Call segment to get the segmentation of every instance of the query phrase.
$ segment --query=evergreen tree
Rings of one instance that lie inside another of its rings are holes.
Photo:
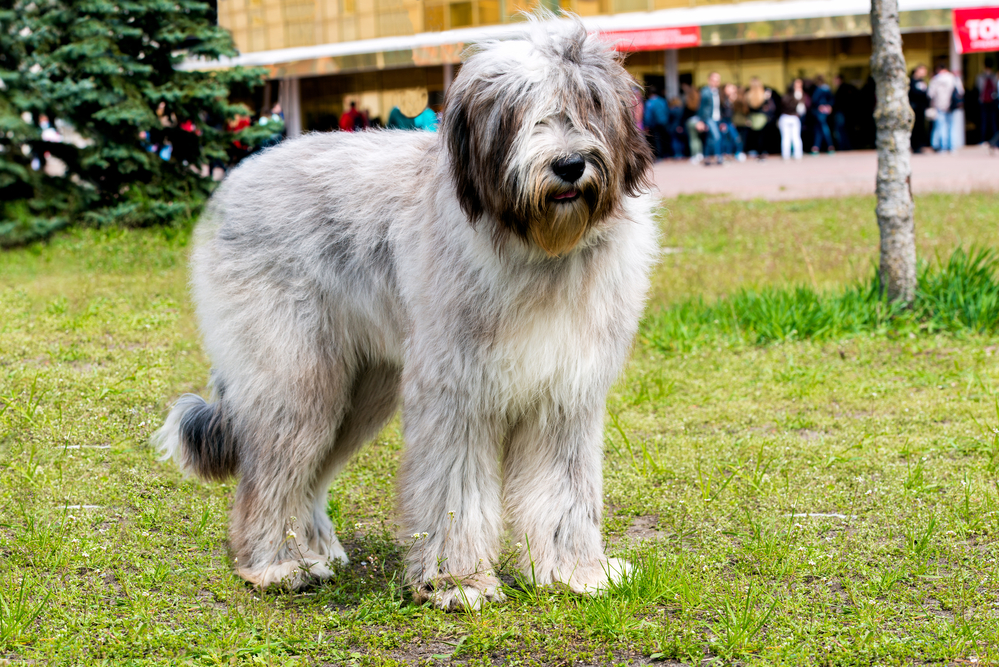
[[[26,81],[27,74],[26,25],[17,21],[14,7],[4,4],[0,9],[0,244],[18,242],[46,234],[66,223],[66,217],[53,213],[56,208],[65,209],[68,204],[67,193],[61,192],[44,178],[44,174],[31,168],[31,154],[40,148],[40,130],[25,119],[24,113],[31,108],[34,100]]]
[[[0,223],[0,244],[23,242],[68,222],[139,225],[161,223],[194,214],[211,189],[210,164],[227,162],[234,135],[226,131],[227,121],[250,110],[229,100],[231,86],[253,88],[262,82],[263,71],[238,68],[209,71],[183,71],[175,68],[185,57],[211,60],[236,54],[229,34],[214,23],[214,9],[200,0],[15,0],[10,10],[0,10],[0,76],[4,88],[0,111],[0,127],[4,132],[0,151],[0,186],[7,194]],[[42,116],[67,124],[74,134],[73,141],[44,142],[41,127]],[[256,146],[274,131],[253,126],[237,135],[242,142]],[[66,164],[65,176],[46,176],[41,169],[52,156]],[[169,160],[149,150],[154,145],[172,147]]]

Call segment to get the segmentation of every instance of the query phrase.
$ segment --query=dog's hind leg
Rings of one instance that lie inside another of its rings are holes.
[[[561,582],[575,592],[594,594],[606,589],[610,582],[619,580],[628,570],[628,563],[604,556],[600,529],[602,510],[602,429],[603,401],[594,401],[589,405],[566,407],[552,406],[524,416],[512,431],[504,460],[504,499],[511,522],[514,539],[523,544],[519,565],[527,580],[541,586]]]
[[[356,372],[347,409],[336,432],[333,446],[322,466],[314,488],[312,529],[307,535],[309,547],[317,553],[346,560],[346,556],[337,538],[327,511],[330,484],[355,452],[366,442],[375,436],[395,412],[398,403],[400,379],[400,368],[387,363],[370,363],[364,365]]]
[[[228,396],[241,399],[235,411],[237,436],[240,446],[240,480],[230,518],[230,543],[237,559],[238,573],[245,579],[263,588],[276,584],[295,589],[331,575],[328,560],[345,558],[342,549],[335,553],[319,553],[312,548],[308,535],[315,533],[315,489],[323,467],[333,447],[336,430],[346,413],[349,396],[348,375],[340,365],[297,362],[295,376],[269,376],[251,384],[231,383]],[[289,360],[274,360],[277,367],[290,368]]]

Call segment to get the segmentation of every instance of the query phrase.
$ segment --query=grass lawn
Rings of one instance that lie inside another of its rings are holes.
[[[999,335],[888,332],[759,346],[710,338],[681,352],[661,352],[643,332],[607,407],[604,531],[609,552],[640,564],[639,574],[618,589],[595,600],[516,584],[511,567],[502,566],[512,599],[476,614],[448,614],[414,604],[401,584],[400,558],[412,545],[394,541],[393,479],[403,449],[397,420],[357,457],[333,487],[328,507],[353,563],[325,585],[300,594],[259,593],[236,577],[226,545],[226,512],[235,483],[200,484],[157,461],[146,441],[162,421],[167,403],[185,391],[202,392],[209,377],[186,287],[186,231],[142,230],[68,233],[47,244],[0,254],[0,661],[58,664],[188,663],[202,665],[562,664],[731,663],[748,665],[999,663]],[[667,203],[663,216],[665,256],[653,280],[652,311],[699,296],[710,302],[744,287],[801,284],[827,290],[870,276],[878,242],[872,198],[776,203],[718,203],[686,198]],[[957,245],[998,245],[999,204],[993,196],[923,196],[916,201],[919,251],[923,258],[946,257]]]

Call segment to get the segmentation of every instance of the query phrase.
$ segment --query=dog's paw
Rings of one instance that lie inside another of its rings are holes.
[[[625,560],[616,558],[608,558],[589,565],[578,565],[572,568],[560,568],[555,570],[552,577],[554,581],[564,584],[574,593],[588,595],[599,595],[605,592],[613,585],[619,582],[632,572],[633,566]]]
[[[281,588],[291,591],[295,591],[333,577],[333,568],[336,563],[347,563],[346,554],[341,557],[320,555],[314,552],[304,552],[300,558],[283,561],[260,568],[238,568],[237,572],[239,576],[260,589]]]
[[[414,588],[414,598],[420,603],[429,601],[436,607],[445,611],[456,611],[473,612],[480,611],[485,603],[500,603],[505,601],[506,597],[500,588],[499,582],[495,577],[478,575],[466,578],[455,585],[447,585],[447,581],[427,582]]]
[[[491,602],[505,602],[505,596],[498,587],[480,589],[469,586],[458,586],[442,590],[436,590],[428,597],[434,606],[445,611],[453,611],[476,612],[481,610],[484,603]]]
[[[336,561],[345,564],[349,561],[346,553],[335,534],[330,533],[309,541],[309,550],[328,560]]]

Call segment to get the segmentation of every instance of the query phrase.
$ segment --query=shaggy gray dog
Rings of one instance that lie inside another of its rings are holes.
[[[522,548],[518,565],[540,585],[561,582],[578,592],[596,592],[627,571],[627,564],[604,556],[600,531],[602,508],[602,428],[606,394],[625,361],[643,304],[658,240],[647,190],[651,154],[633,119],[633,82],[612,52],[577,21],[530,22],[520,38],[480,44],[449,88],[441,133],[383,132],[312,134],[277,147],[245,162],[218,188],[199,226],[192,260],[194,298],[212,368],[213,403],[189,394],[179,400],[157,437],[159,447],[185,470],[207,479],[241,476],[231,514],[230,541],[241,577],[261,587],[277,584],[295,588],[330,575],[330,560],[347,561],[326,511],[329,485],[354,452],[384,426],[402,398],[406,455],[398,483],[402,535],[418,541],[407,557],[407,575],[416,597],[444,608],[470,607],[503,598],[494,571],[505,517]]]

